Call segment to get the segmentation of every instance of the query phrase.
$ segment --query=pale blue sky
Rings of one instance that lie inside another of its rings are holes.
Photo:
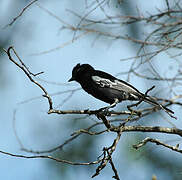
[[[14,18],[21,10],[26,5],[20,6],[11,0],[1,0],[2,6],[0,6],[1,15],[0,16],[0,34],[7,38],[7,31],[13,31],[13,37],[7,46],[13,45],[21,58],[33,73],[44,71],[40,78],[48,81],[60,83],[66,83],[70,77],[73,66],[78,63],[87,63],[91,64],[96,68],[106,71],[114,75],[120,72],[126,71],[132,61],[126,62],[120,62],[120,59],[135,56],[136,52],[129,43],[122,41],[117,41],[112,44],[108,41],[97,40],[92,47],[95,36],[84,36],[77,41],[55,51],[41,55],[32,56],[31,54],[49,50],[72,40],[73,36],[72,32],[67,30],[59,31],[62,25],[59,21],[52,17],[35,5],[32,5],[15,23],[12,27],[2,28]],[[73,132],[64,120],[64,116],[62,117],[55,115],[47,115],[47,101],[42,98],[19,106],[18,103],[28,99],[42,95],[42,92],[34,85],[28,81],[27,77],[13,64],[8,60],[7,56],[4,56],[2,64],[3,77],[0,81],[4,88],[0,89],[1,108],[0,109],[1,116],[0,135],[0,150],[19,154],[23,153],[20,148],[14,134],[12,125],[13,113],[14,108],[18,108],[17,115],[17,132],[26,146],[36,150],[49,148],[60,144]],[[48,160],[37,159],[33,160],[10,157],[0,153],[0,179],[4,179],[9,180],[14,179],[39,180],[40,178],[45,180],[52,179],[56,180],[61,178],[44,162]],[[151,179],[152,174],[157,174],[160,179],[167,179],[166,174],[157,170],[151,169],[137,159],[132,162],[125,157],[120,164],[115,164],[120,170],[121,180],[124,176],[126,180],[133,179],[134,175],[136,179]],[[71,9],[81,14],[85,12],[84,6],[85,0],[79,0],[76,5],[67,0],[57,1],[48,1],[39,0],[39,4],[52,12],[63,20],[71,24],[75,22],[76,18],[65,10]],[[59,108],[68,109],[88,109],[86,108],[95,109],[105,105],[105,103],[98,101],[81,90],[76,93],[64,106]],[[70,169],[69,179],[88,179],[94,172],[85,171],[83,166],[80,168],[72,166]],[[67,86],[53,85],[41,82],[51,94],[53,93],[79,87],[75,82]],[[145,4],[141,0],[137,2],[139,8],[156,12],[156,8],[164,5],[157,0],[153,0]],[[143,92],[152,85],[147,82],[145,83],[139,79],[132,78],[130,82]],[[104,136],[102,141],[99,139],[97,152],[102,150],[102,147],[111,144],[113,137]],[[100,173],[102,174],[95,179],[103,180],[107,178],[112,179],[112,173],[110,167]],[[119,144],[117,151],[114,155],[114,160],[118,158],[117,153],[121,157],[126,154],[122,148],[122,144]],[[61,96],[55,96],[54,101],[56,106],[65,98]],[[155,67],[157,68],[163,67],[165,74],[165,66],[163,60]],[[14,13],[10,14],[6,13],[14,6]],[[122,138],[127,141],[129,134],[125,134]],[[182,158],[171,153],[172,158]],[[128,174],[127,166],[130,166],[131,174]],[[103,16],[102,12],[98,10],[98,15]],[[125,80],[127,76],[119,76]],[[175,63],[171,65],[175,68]],[[128,146],[128,151],[132,148]],[[139,152],[137,156],[141,157]],[[152,8],[152,4],[156,5]]]

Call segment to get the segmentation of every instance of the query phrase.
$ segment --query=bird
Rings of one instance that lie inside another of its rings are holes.
[[[107,106],[107,110],[110,108],[114,107],[119,103],[123,101],[129,100],[130,101],[144,101],[155,106],[157,106],[169,113],[175,114],[174,113],[174,112],[156,101],[155,98],[150,96],[146,94],[141,93],[140,91],[133,86],[126,82],[113,76],[110,74],[103,71],[97,70],[94,69],[91,65],[87,64],[81,64],[79,63],[73,68],[72,73],[72,77],[67,81],[69,82],[74,81],[78,82],[85,91],[89,94],[96,98],[109,104],[111,106]]]

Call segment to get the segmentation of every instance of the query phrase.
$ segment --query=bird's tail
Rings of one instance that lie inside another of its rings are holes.
[[[174,114],[174,112],[161,104],[156,101],[155,98],[148,96],[147,95],[144,99],[144,101],[155,106],[158,106],[162,109],[170,113]],[[144,94],[144,96],[145,96],[145,95]]]

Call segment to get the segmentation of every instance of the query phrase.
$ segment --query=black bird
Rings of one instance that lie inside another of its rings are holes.
[[[73,68],[72,72],[72,76],[70,80],[69,78],[69,82],[72,81],[77,81],[88,94],[90,94],[96,98],[100,100],[110,104],[109,108],[113,107],[118,103],[127,100],[135,101],[139,101],[141,100],[146,102],[155,106],[159,106],[162,109],[173,114],[174,113],[173,111],[158,103],[153,97],[146,95],[142,93],[134,87],[126,82],[115,77],[105,72],[97,70],[94,69],[91,65],[87,64],[78,64]]]

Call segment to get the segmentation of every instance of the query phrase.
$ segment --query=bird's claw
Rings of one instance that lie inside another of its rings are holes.
[[[101,108],[98,110],[98,114],[105,116],[110,116],[111,114],[108,107],[104,107],[106,108]]]

